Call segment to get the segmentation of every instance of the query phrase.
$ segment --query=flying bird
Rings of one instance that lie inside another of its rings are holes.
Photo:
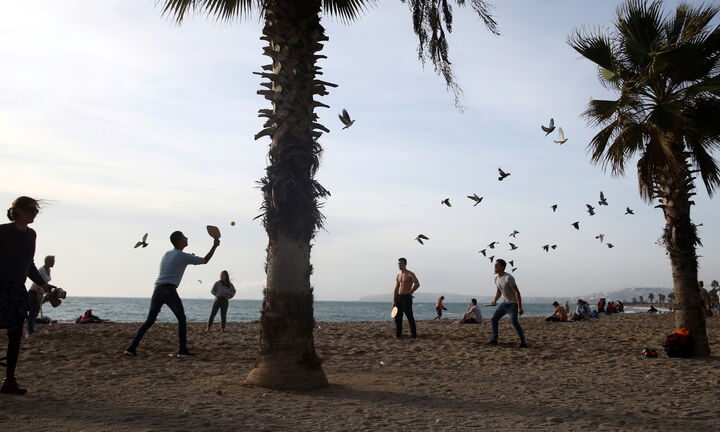
[[[565,136],[562,128],[558,128],[558,139],[553,141],[555,142],[557,146],[559,146],[563,144],[568,140]]]
[[[600,240],[602,244],[604,241],[604,236],[605,238],[604,234],[600,234],[595,237],[595,238]]]
[[[340,120],[345,126],[342,128],[343,130],[348,128],[354,124],[355,120],[352,120],[349,115],[345,108],[344,110],[343,108],[341,115],[340,113],[338,116]]]
[[[552,118],[551,117],[548,128],[543,125],[541,125],[541,129],[547,134],[544,136],[547,136],[555,130],[555,128],[554,119]]]
[[[518,235],[519,231],[515,230],[508,236],[513,237],[515,238],[516,236],[517,233]]]
[[[441,204],[443,204],[449,207],[452,207],[451,202],[450,204],[449,198],[447,198],[443,200],[442,199]]]
[[[551,207],[554,213],[555,211],[556,213],[556,210],[558,206],[559,205],[555,204],[551,206]]]
[[[492,256],[490,257],[489,258],[490,262],[492,263],[494,261],[495,257],[496,256]]]
[[[615,246],[613,244],[609,243],[607,244],[608,248],[612,248]]]
[[[507,177],[511,175],[511,173],[506,173],[500,168],[498,168],[498,170],[500,177],[497,178],[499,179],[497,180],[502,181]]]
[[[484,257],[485,256],[486,258],[486,249],[482,249],[484,250],[480,250],[479,253],[482,253]]]
[[[579,221],[577,221],[571,224],[576,230],[579,230]]]
[[[603,205],[607,206],[608,204],[606,199],[602,191],[600,193],[600,200],[598,201],[599,205]]]
[[[203,285],[202,284],[202,280],[198,280],[199,284]]]
[[[634,211],[632,210],[628,207],[626,207],[626,210],[625,215],[634,215]]]
[[[551,249],[553,249],[553,250],[557,248],[557,245],[551,245]]]
[[[517,246],[512,243],[509,243],[510,246],[510,250],[514,250],[517,249]]]
[[[510,264],[511,267],[514,267],[514,260],[511,260],[507,263]]]
[[[496,248],[495,247],[495,244],[499,243],[495,241],[493,242],[492,242],[487,246],[492,249]]]
[[[134,247],[135,248],[137,248],[141,246],[144,248],[148,246],[148,243],[146,242],[148,235],[148,233],[145,233],[141,241],[137,242]]]
[[[544,245],[543,247],[542,245],[542,250],[543,248],[545,252],[549,252],[549,245]]]
[[[595,214],[594,209],[595,208],[588,204],[586,204],[587,210],[590,216],[596,215]]]
[[[517,269],[518,268],[512,268],[511,272],[512,270],[513,274]]]
[[[474,201],[476,201],[475,202],[474,206],[478,205],[482,200],[485,197],[480,197],[476,194],[475,194],[467,196],[467,198],[468,198]]]
[[[414,239],[417,241],[422,245],[424,244],[423,240],[429,240],[429,238],[422,234],[420,234]]]

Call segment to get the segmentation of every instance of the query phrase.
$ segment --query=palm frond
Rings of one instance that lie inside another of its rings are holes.
[[[699,140],[687,139],[686,143],[690,151],[692,159],[699,172],[709,196],[712,197],[720,185],[720,169],[718,165],[718,161],[707,151],[708,143],[703,140]]]
[[[652,60],[652,56],[664,39],[664,31],[662,5],[661,0],[655,0],[650,3],[646,0],[629,0],[618,8],[618,19],[615,25],[617,33],[621,35],[619,46],[624,56],[628,58],[632,64],[637,65],[639,70],[643,70],[649,66]]]
[[[323,4],[322,8],[324,12],[330,16],[339,18],[344,23],[349,23],[360,18],[362,14],[366,12],[369,7],[376,5],[377,0],[323,0]]]
[[[170,16],[176,23],[181,23],[189,12],[202,13],[212,16],[219,21],[231,21],[235,19],[240,19],[248,17],[256,10],[262,12],[264,2],[261,0],[158,0],[158,3],[162,4],[162,14]]]

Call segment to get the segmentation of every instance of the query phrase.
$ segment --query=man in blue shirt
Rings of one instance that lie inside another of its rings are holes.
[[[146,332],[154,323],[163,305],[167,304],[178,320],[179,328],[179,346],[178,357],[191,355],[186,346],[187,331],[186,318],[182,302],[178,294],[177,290],[187,265],[196,265],[208,263],[219,245],[219,239],[215,239],[212,247],[205,257],[199,257],[182,251],[188,244],[187,239],[181,231],[174,231],[169,238],[175,249],[166,252],[161,261],[159,275],[155,283],[155,288],[152,296],[150,308],[147,319],[138,330],[130,346],[125,350],[125,355],[132,356],[136,355],[136,349]]]

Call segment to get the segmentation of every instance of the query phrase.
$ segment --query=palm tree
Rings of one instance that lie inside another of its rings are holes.
[[[639,298],[640,303],[644,303],[644,299],[642,295],[640,295]]]
[[[655,294],[649,293],[648,296],[648,298],[651,304],[653,303],[654,295]]]
[[[310,262],[311,242],[324,220],[319,208],[323,199],[331,193],[314,179],[323,149],[317,139],[329,129],[317,122],[316,107],[329,107],[315,100],[315,96],[328,95],[328,88],[337,85],[318,79],[322,73],[317,61],[325,57],[320,52],[328,38],[320,21],[324,14],[347,22],[355,20],[368,6],[376,4],[376,0],[162,0],[163,12],[179,23],[191,12],[201,12],[226,21],[247,17],[257,12],[265,18],[261,39],[267,42],[264,53],[270,60],[257,74],[266,79],[258,93],[271,103],[270,108],[259,110],[259,115],[268,119],[255,139],[267,136],[271,140],[265,177],[259,181],[264,197],[261,218],[268,236],[266,267],[267,276],[261,319],[261,343],[259,357],[245,381],[250,384],[279,389],[309,389],[328,385],[315,349],[314,340],[313,296],[310,281],[312,266]],[[460,92],[449,60],[446,33],[452,30],[452,10],[447,0],[409,0],[414,30],[419,39],[418,56],[421,61],[431,60],[437,74],[441,74],[459,104]],[[471,0],[470,4],[491,32],[496,33],[496,25],[484,0]],[[464,6],[465,0],[455,0],[459,6]]]
[[[618,8],[614,31],[576,31],[568,40],[572,47],[599,67],[599,79],[604,86],[618,94],[617,100],[591,100],[584,115],[592,125],[603,126],[588,145],[592,162],[611,169],[613,175],[622,176],[629,161],[638,156],[637,171],[640,194],[648,202],[658,199],[666,221],[662,241],[671,262],[674,291],[677,296],[676,326],[690,329],[694,342],[696,355],[710,355],[702,303],[697,287],[698,259],[695,246],[702,245],[690,216],[695,176],[698,172],[710,197],[720,184],[720,170],[711,152],[719,146],[720,119],[720,28],[709,25],[720,9],[716,6],[680,4],[674,14],[664,15],[661,1],[629,0]]]
[[[658,295],[658,300],[660,304],[664,304],[665,300],[665,295],[661,293],[659,294]]]

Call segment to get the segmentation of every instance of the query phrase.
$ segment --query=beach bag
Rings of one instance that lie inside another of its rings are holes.
[[[682,328],[666,336],[663,346],[668,357],[674,357],[687,358],[692,357],[694,353],[693,343],[689,329]]]

